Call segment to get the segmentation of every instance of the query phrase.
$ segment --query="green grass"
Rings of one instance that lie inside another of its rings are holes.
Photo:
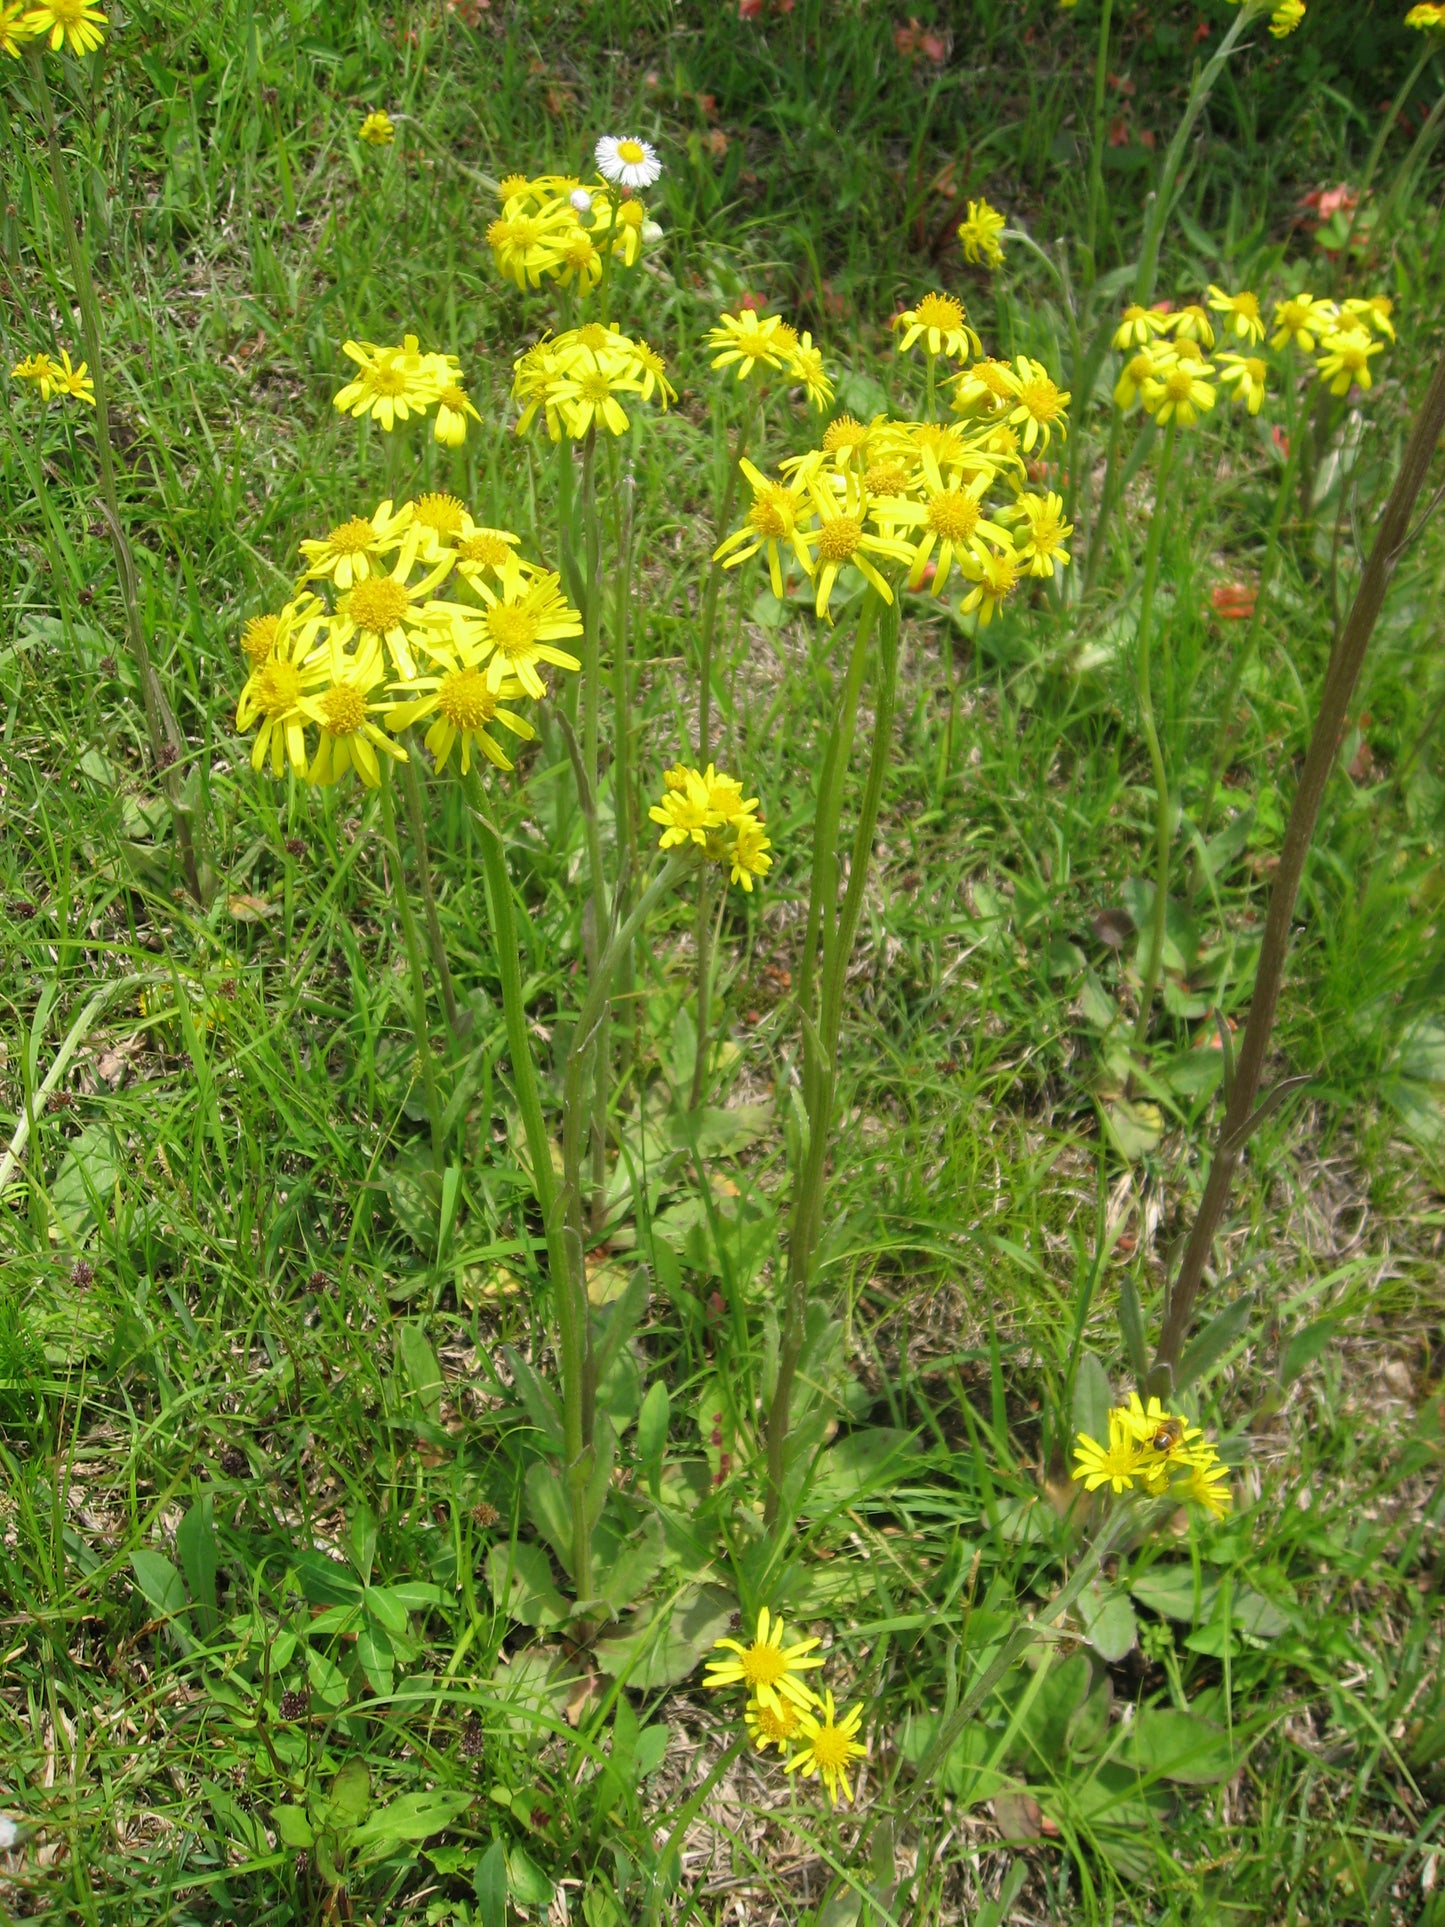
[[[931,1785],[913,1767],[941,1713],[1020,1611],[1037,1609],[1072,1566],[1084,1523],[1055,1504],[1089,1354],[1130,1382],[1117,1305],[1127,1278],[1155,1328],[1218,1104],[1212,1011],[1242,1021],[1260,919],[1338,612],[1439,348],[1445,226],[1438,177],[1422,176],[1349,283],[1395,296],[1401,342],[1384,361],[1355,460],[1291,531],[1211,835],[1188,902],[1185,862],[1147,1065],[1121,1055],[1148,905],[1152,795],[1127,652],[1151,468],[1131,485],[1094,593],[1082,604],[1042,598],[977,635],[912,598],[894,754],[845,1019],[842,1090],[812,1367],[827,1445],[797,1530],[779,1558],[750,1536],[747,1454],[775,1356],[813,781],[828,720],[827,648],[744,570],[725,602],[724,759],[763,797],[778,858],[767,888],[733,898],[722,928],[725,1019],[714,1106],[685,1117],[691,1059],[689,914],[665,913],[640,953],[639,1057],[617,1121],[647,1200],[611,1261],[650,1267],[652,1306],[614,1394],[629,1417],[647,1381],[667,1384],[670,1540],[659,1586],[703,1573],[707,1610],[776,1602],[830,1645],[830,1678],[867,1706],[873,1753],[857,1810],[726,1754],[736,1735],[695,1679],[640,1691],[562,1645],[525,1477],[540,1453],[525,1363],[549,1364],[540,1264],[507,1067],[498,979],[463,799],[425,774],[443,921],[466,1033],[437,1039],[462,1179],[451,1244],[439,1262],[425,1189],[426,1122],[374,800],[253,778],[234,721],[237,636],[292,580],[300,540],[388,491],[444,485],[554,554],[552,464],[504,416],[512,358],[549,317],[500,286],[482,233],[494,204],[467,172],[576,161],[623,121],[659,138],[667,240],[634,317],[685,391],[631,446],[643,585],[635,618],[644,787],[685,748],[695,695],[688,668],[722,452],[700,345],[720,303],[763,289],[822,340],[859,414],[917,404],[917,368],[895,361],[886,324],[898,301],[942,277],[998,351],[1068,363],[1068,320],[1043,269],[1013,253],[994,289],[944,253],[957,203],[984,190],[1042,242],[1078,233],[1084,213],[1095,11],[1046,5],[919,12],[956,35],[950,59],[908,62],[887,12],[801,1],[792,13],[741,24],[723,10],[137,6],[65,134],[99,263],[124,493],[151,642],[189,742],[186,772],[204,804],[215,899],[199,910],[182,890],[164,813],[143,778],[144,737],[91,449],[7,386],[0,630],[0,1132],[34,1114],[0,1229],[0,1807],[28,1829],[0,1856],[0,1914],[89,1924],[343,1919],[319,1855],[276,1835],[275,1808],[322,1801],[347,1763],[365,1762],[376,1802],[431,1796],[418,1839],[379,1838],[346,1869],[350,1918],[497,1926],[498,1854],[510,1854],[512,1901],[538,1911],[562,1881],[568,1915],[613,1921],[1433,1921],[1444,1809],[1441,948],[1445,541],[1431,520],[1396,575],[1306,879],[1274,1057],[1310,1087],[1254,1138],[1211,1306],[1246,1312],[1197,1393],[1237,1468],[1236,1513],[1129,1544],[1111,1568],[1108,1626],[1074,1620],[1007,1680]],[[1169,235],[1161,291],[1332,272],[1293,217],[1303,191],[1355,174],[1416,49],[1393,8],[1313,10],[1216,96]],[[1164,546],[1155,700],[1190,851],[1239,625],[1216,615],[1210,589],[1252,578],[1278,469],[1266,430],[1211,427],[1182,467]],[[554,1072],[576,1009],[581,825],[558,741],[493,787],[530,915],[525,974]],[[458,353],[484,428],[456,456],[361,435],[330,408],[347,338],[404,330]],[[3,85],[0,354],[75,342],[43,157]],[[1128,260],[1186,80],[1194,8],[1123,22],[1129,139],[1107,152],[1103,267]],[[1072,412],[1081,473],[1097,487],[1107,435],[1106,380]],[[33,1096],[89,996],[124,979],[96,1013],[49,1104]],[[358,149],[364,107],[411,115],[393,152]],[[816,426],[776,404],[770,458]]]

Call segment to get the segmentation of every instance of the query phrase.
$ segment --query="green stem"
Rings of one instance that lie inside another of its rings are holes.
[[[764,1520],[769,1527],[776,1523],[781,1503],[792,1390],[801,1356],[826,1184],[826,1164],[837,1083],[837,1061],[846,978],[864,898],[882,789],[890,754],[898,659],[899,611],[896,600],[884,606],[879,631],[878,680],[870,760],[853,841],[849,882],[834,926],[832,898],[824,899],[819,917],[823,938],[819,1021],[813,1041],[807,1037],[810,1020],[804,1005],[805,1053],[814,1059],[814,1075],[804,1090],[808,1135],[802,1170],[795,1189],[789,1234],[787,1299],[776,1386],[767,1422],[767,1486]],[[837,800],[831,802],[833,836],[836,841]],[[836,866],[828,866],[836,892]]]
[[[416,769],[417,749],[410,741],[408,759],[401,765],[402,779],[433,966],[438,979],[451,1036],[455,1039],[460,1033],[460,1016],[439,919],[431,871],[422,796]]]
[[[1102,166],[1105,135],[1105,106],[1113,0],[1102,0],[1096,56],[1088,194],[1087,256],[1090,286],[1097,278],[1097,256],[1099,219],[1102,196]]]
[[[596,487],[596,426],[592,426],[584,439],[581,499],[583,520],[585,583],[582,689],[582,757],[588,793],[583,806],[591,808],[591,907],[596,941],[600,944],[609,919],[607,883],[601,857],[600,830],[596,820],[600,738],[601,678],[601,623],[603,596],[600,523]],[[594,1217],[600,1219],[604,1206],[610,1067],[610,1050],[605,1017],[598,1038],[592,1111],[592,1180]]]
[[[1151,683],[1151,621],[1165,519],[1165,493],[1177,432],[1177,421],[1171,420],[1167,426],[1156,481],[1154,512],[1150,521],[1137,637],[1136,677],[1141,726],[1146,739],[1155,788],[1155,895],[1146,964],[1141,984],[1134,1038],[1136,1050],[1145,1044],[1153,999],[1160,975],[1165,938],[1172,832],[1172,802],[1154,714]]]
[[[590,1545],[584,1490],[578,1479],[588,1438],[584,1427],[587,1333],[585,1283],[580,1289],[569,1258],[562,1205],[553,1170],[552,1145],[544,1117],[526,1011],[512,889],[501,837],[488,817],[479,773],[474,765],[466,780],[482,848],[486,893],[502,990],[504,1018],[514,1087],[526,1141],[534,1195],[543,1223],[558,1331],[558,1351],[562,1378],[564,1483],[568,1491],[575,1584],[579,1599],[591,1596]]]
[[[154,766],[164,782],[189,889],[198,903],[203,899],[190,810],[183,805],[178,763],[187,747],[149,655],[133,556],[122,524],[114,465],[105,370],[102,358],[99,308],[81,232],[72,209],[53,104],[44,69],[38,40],[25,49],[47,140],[51,176],[68,253],[94,396],[98,464],[104,516],[111,537],[126,615],[128,639],[142,693],[148,741]]]
[[[1113,510],[1119,447],[1123,417],[1118,405],[1113,403],[1105,470],[1100,492],[1098,513],[1090,530],[1082,591],[1086,599],[1093,587],[1102,558],[1107,528]]]
[[[936,358],[931,354],[925,352],[926,372],[926,382],[924,419],[930,423],[936,418]]]
[[[607,441],[616,557],[616,599],[612,638],[611,673],[613,708],[613,738],[612,781],[616,862],[613,915],[625,916],[634,854],[630,640],[635,482],[630,471],[621,471],[614,438]],[[634,988],[631,950],[621,960],[618,975],[619,1010],[613,1017],[620,1034],[619,1086],[625,1085],[631,1069],[636,1029],[630,992]]]
[[[711,868],[704,866],[699,875],[695,915],[697,1047],[695,1053],[688,1109],[696,1110],[704,1100],[707,1082],[711,987],[711,941],[712,927],[711,904]]]
[[[384,836],[391,863],[394,898],[402,926],[408,961],[412,1004],[412,1029],[421,1067],[430,1125],[433,1164],[439,1178],[445,1172],[445,1150],[442,1113],[428,1032],[425,989],[421,949],[409,897],[397,832],[390,777],[390,757],[380,758],[380,791]]]

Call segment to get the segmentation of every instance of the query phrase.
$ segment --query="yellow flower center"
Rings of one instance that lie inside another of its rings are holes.
[[[327,543],[337,555],[352,555],[367,551],[375,538],[376,532],[371,523],[360,517],[349,520],[330,531]]]
[[[591,322],[585,324],[576,331],[575,338],[578,344],[591,352],[596,353],[611,346],[617,346],[617,337],[599,323]]]
[[[850,1742],[848,1736],[830,1724],[821,1727],[811,1742],[811,1751],[820,1769],[825,1772],[847,1768],[850,1756]]]
[[[790,352],[796,349],[798,345],[798,332],[792,325],[785,322],[779,321],[774,332],[774,340],[778,346]]]
[[[969,372],[970,376],[977,379],[990,394],[999,399],[1009,398],[1012,393],[1008,371],[995,360],[989,359],[977,363]]]
[[[490,609],[487,616],[488,632],[498,652],[506,658],[529,655],[535,645],[540,620],[533,610],[518,604],[498,604]]]
[[[831,454],[861,446],[867,437],[868,430],[850,415],[844,414],[831,423],[825,431],[822,445],[824,453]]]
[[[1348,335],[1341,338],[1337,350],[1338,357],[1344,367],[1356,372],[1367,364],[1369,344],[1367,338],[1363,336]]]
[[[519,215],[510,222],[507,238],[512,246],[521,249],[529,248],[537,244],[542,236],[542,228],[540,222],[530,216]]]
[[[819,558],[833,563],[846,561],[859,547],[863,538],[862,524],[857,518],[844,515],[823,524],[819,532]]]
[[[599,405],[607,401],[611,393],[610,381],[607,375],[599,371],[588,371],[579,378],[579,394],[582,399],[595,405]]]
[[[953,296],[929,292],[921,299],[915,311],[915,319],[924,328],[951,331],[962,327],[965,318],[963,306]]]
[[[47,10],[56,22],[66,27],[72,27],[81,23],[84,17],[86,0],[47,0]]]
[[[1020,404],[1036,422],[1046,423],[1057,419],[1061,412],[1059,392],[1051,380],[1045,378],[1026,381],[1022,386],[1019,398]]]
[[[1154,372],[1154,361],[1147,353],[1141,353],[1131,358],[1127,366],[1126,373],[1129,381],[1136,386],[1151,377]]]
[[[256,686],[257,705],[270,717],[278,717],[293,708],[301,692],[301,676],[295,665],[288,661],[272,659],[259,671]]]
[[[778,341],[776,327],[754,328],[749,327],[741,334],[732,336],[731,346],[736,352],[754,359],[761,359],[777,351],[783,345]]]
[[[1253,292],[1244,292],[1234,297],[1231,305],[1234,312],[1243,318],[1253,321],[1259,319],[1259,306],[1257,298]]]
[[[749,512],[748,521],[754,531],[768,539],[780,539],[792,534],[793,518],[783,491],[777,490],[758,497]]]
[[[458,499],[445,494],[427,493],[418,498],[415,505],[415,520],[422,526],[442,535],[458,534],[463,526],[464,506]]]
[[[967,541],[975,533],[981,514],[978,502],[970,495],[960,489],[931,494],[927,508],[928,527],[945,540],[957,543]]]
[[[259,665],[270,656],[274,647],[279,624],[278,616],[271,614],[265,614],[252,619],[246,624],[241,637],[241,647],[246,656]]]
[[[498,187],[498,195],[504,202],[518,194],[527,191],[530,185],[528,177],[518,174],[511,174],[502,179]]]
[[[328,690],[321,699],[320,706],[327,731],[334,736],[348,735],[360,729],[366,720],[366,707],[363,695],[356,687],[348,683],[341,683]]]
[[[398,358],[375,362],[368,372],[368,379],[373,393],[380,396],[401,397],[407,393],[409,379],[404,363]]]
[[[869,467],[866,473],[865,482],[870,495],[885,496],[898,496],[906,493],[910,480],[908,470],[900,463],[880,462]]]
[[[459,559],[495,569],[501,568],[510,557],[510,546],[498,536],[484,531],[478,533],[458,544],[457,553]]]
[[[410,609],[410,599],[403,585],[393,578],[373,576],[355,585],[340,605],[343,613],[349,615],[359,629],[384,634],[401,623]]]
[[[1038,515],[1030,524],[1030,538],[1035,548],[1040,554],[1049,555],[1061,545],[1059,517],[1050,510]]]
[[[1172,401],[1180,402],[1190,399],[1196,376],[1188,366],[1178,366],[1168,372],[1165,382],[1166,393]]]
[[[988,592],[994,598],[1001,598],[1013,589],[1017,582],[1017,569],[1009,557],[989,554],[983,563],[983,579]]]
[[[779,1649],[765,1643],[754,1642],[741,1657],[741,1664],[744,1677],[749,1687],[772,1686],[788,1672],[787,1662]]]
[[[646,159],[645,149],[638,141],[631,139],[622,139],[617,144],[616,152],[619,159],[630,165],[639,164]]]
[[[439,400],[441,405],[456,412],[462,412],[467,406],[468,398],[464,389],[454,384],[442,388]]]
[[[596,255],[597,251],[587,233],[580,229],[568,237],[562,251],[562,260],[569,266],[579,268],[585,267]]]
[[[438,692],[438,708],[441,715],[457,729],[463,731],[479,729],[493,718],[498,701],[489,689],[484,674],[471,668],[448,673],[441,682]]]
[[[631,200],[621,204],[618,210],[618,221],[623,226],[640,230],[646,218],[646,212],[642,202]]]
[[[485,237],[489,245],[494,249],[498,249],[510,242],[514,229],[514,223],[506,219],[500,217],[493,220],[486,228]]]
[[[781,1712],[767,1706],[758,1706],[755,1715],[757,1728],[768,1740],[787,1741],[796,1732],[799,1722],[797,1711],[789,1701],[781,1701]]]

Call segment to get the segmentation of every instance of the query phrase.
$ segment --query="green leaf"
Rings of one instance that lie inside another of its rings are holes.
[[[564,1449],[564,1434],[561,1408],[555,1394],[513,1346],[503,1347],[504,1355],[512,1372],[515,1387],[530,1420],[542,1435],[549,1450],[560,1456]]]
[[[1318,1319],[1292,1335],[1282,1355],[1279,1368],[1279,1379],[1282,1387],[1287,1387],[1328,1349],[1337,1334],[1341,1321],[1340,1317],[1331,1315]]]
[[[281,1845],[293,1850],[308,1850],[314,1845],[314,1834],[304,1811],[299,1807],[292,1805],[282,1805],[273,1809],[272,1820]]]
[[[1163,1112],[1156,1103],[1117,1096],[1099,1104],[1100,1114],[1107,1134],[1122,1157],[1129,1162],[1137,1162],[1156,1149],[1162,1139],[1165,1121]]]
[[[360,1604],[364,1589],[347,1567],[321,1553],[312,1551],[301,1554],[295,1562],[294,1571],[304,1599],[311,1605]]]
[[[141,1549],[130,1553],[130,1564],[140,1590],[157,1612],[168,1618],[183,1614],[187,1604],[186,1590],[181,1574],[168,1558],[149,1549]]]
[[[474,1876],[474,1888],[479,1910],[479,1927],[506,1927],[507,1881],[507,1864],[505,1847],[499,1839],[493,1839],[485,1853],[479,1858]]]
[[[914,1466],[913,1434],[902,1430],[882,1427],[852,1431],[822,1453],[800,1509],[812,1517],[854,1505],[868,1495],[896,1483]]]
[[[487,1574],[493,1600],[498,1609],[514,1620],[536,1627],[545,1627],[560,1624],[568,1618],[568,1608],[554,1582],[550,1565],[543,1550],[535,1544],[520,1543],[511,1545],[497,1543],[488,1550]]]
[[[678,1683],[689,1676],[728,1628],[737,1607],[735,1597],[719,1585],[685,1586],[671,1602],[646,1608],[632,1617],[620,1633],[597,1644],[596,1661],[603,1672],[624,1682],[632,1691],[653,1692]]]
[[[471,1806],[473,1797],[471,1791],[436,1789],[402,1795],[373,1813],[353,1836],[352,1845],[361,1861],[382,1857],[389,1848],[401,1842],[417,1842],[445,1829]]]
[[[1215,1785],[1231,1778],[1242,1763],[1235,1756],[1229,1735],[1223,1730],[1188,1713],[1171,1708],[1147,1708],[1140,1711],[1128,1730],[1118,1757],[1146,1774],[1189,1785]]]
[[[551,1908],[555,1893],[554,1884],[519,1845],[507,1851],[506,1860],[509,1893],[514,1903],[520,1907]]]
[[[355,1643],[355,1653],[374,1695],[382,1699],[391,1693],[394,1682],[395,1653],[389,1634],[379,1626],[368,1621],[358,1630]]]
[[[1094,1353],[1086,1349],[1080,1353],[1074,1388],[1072,1422],[1074,1432],[1086,1434],[1100,1445],[1107,1447],[1109,1435],[1108,1412],[1115,1402],[1111,1383],[1103,1365]]]
[[[398,1327],[396,1343],[399,1357],[411,1386],[425,1416],[432,1425],[441,1426],[443,1379],[434,1351],[421,1327],[407,1321]]]
[[[660,1379],[654,1382],[643,1400],[638,1420],[637,1445],[639,1464],[653,1499],[659,1498],[663,1461],[670,1421],[670,1398],[666,1384]]]
[[[1135,1616],[1127,1593],[1118,1589],[1103,1589],[1091,1585],[1080,1599],[1080,1610],[1086,1640],[1105,1661],[1112,1664],[1121,1661],[1134,1647],[1137,1635]]]
[[[1117,1314],[1120,1330],[1131,1367],[1136,1377],[1142,1382],[1147,1374],[1149,1364],[1143,1312],[1136,1284],[1131,1272],[1123,1271],[1119,1275]]]
[[[1175,1374],[1174,1391],[1178,1393],[1205,1375],[1225,1356],[1247,1331],[1253,1306],[1251,1297],[1245,1295],[1223,1309],[1186,1349]]]
[[[652,1514],[638,1530],[605,1551],[601,1543],[604,1534],[599,1531],[594,1584],[614,1615],[618,1616],[638,1603],[662,1567],[667,1552],[662,1521]]]
[[[334,1777],[327,1797],[328,1815],[331,1824],[342,1830],[357,1828],[365,1821],[370,1805],[371,1787],[369,1770],[363,1761],[353,1760],[342,1765]]]
[[[1196,1623],[1196,1611],[1201,1622],[1207,1617],[1219,1590],[1218,1580],[1210,1579],[1200,1580],[1197,1592],[1194,1570],[1189,1564],[1156,1564],[1130,1584],[1130,1592],[1136,1601],[1160,1615],[1187,1624]]]
[[[560,1476],[546,1463],[536,1460],[528,1470],[525,1487],[528,1515],[532,1523],[549,1545],[566,1573],[571,1574],[571,1515],[567,1490]]]
[[[91,1123],[71,1142],[50,1193],[50,1202],[57,1218],[73,1238],[79,1238],[101,1217],[109,1206],[121,1166],[111,1130],[106,1123]]]
[[[219,1553],[213,1525],[212,1497],[208,1494],[189,1508],[176,1529],[176,1548],[194,1608],[194,1624],[201,1638],[209,1639],[219,1623],[216,1584]]]

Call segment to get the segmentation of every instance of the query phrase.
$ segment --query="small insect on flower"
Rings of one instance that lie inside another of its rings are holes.
[[[359,140],[367,144],[379,147],[388,146],[394,142],[396,129],[389,115],[383,110],[374,110],[366,114],[357,132]]]
[[[597,141],[594,154],[599,173],[610,183],[632,189],[650,187],[659,177],[662,170],[660,160],[651,144],[631,136],[620,137],[604,136]]]
[[[59,52],[64,44],[77,56],[87,55],[102,45],[108,24],[107,15],[99,8],[89,4],[87,0],[41,0],[41,4],[32,7],[25,13],[21,24],[28,36],[48,36],[50,51]]]
[[[837,1806],[840,1795],[851,1802],[853,1794],[848,1771],[850,1762],[867,1756],[867,1746],[856,1738],[862,1719],[862,1703],[856,1704],[839,1719],[831,1690],[825,1690],[820,1714],[805,1711],[799,1716],[804,1742],[785,1766],[786,1773],[799,1772],[806,1778],[821,1776],[832,1805]]]
[[[710,1689],[741,1684],[749,1689],[757,1705],[777,1712],[785,1700],[801,1711],[808,1711],[818,1700],[801,1675],[824,1664],[822,1657],[813,1651],[821,1642],[814,1636],[784,1647],[784,1621],[764,1607],[759,1612],[754,1640],[746,1646],[729,1637],[716,1640],[715,1647],[728,1650],[737,1657],[708,1662],[703,1684]]]

